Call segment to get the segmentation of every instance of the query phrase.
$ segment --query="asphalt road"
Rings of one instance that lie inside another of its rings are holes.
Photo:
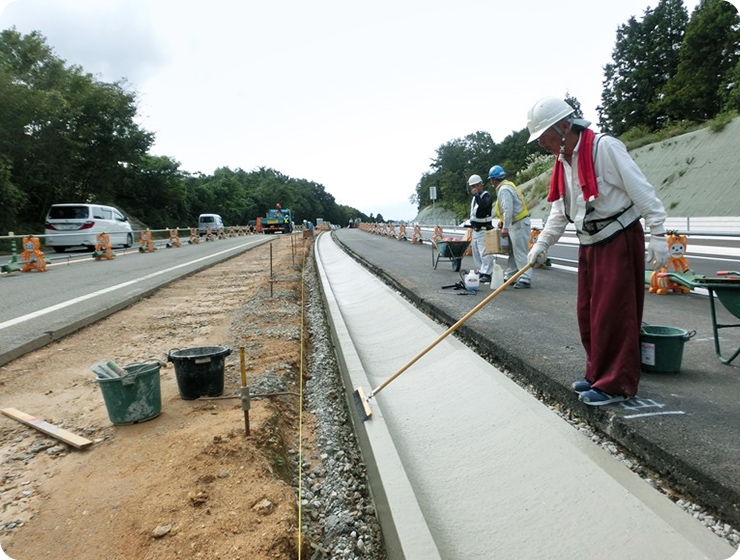
[[[161,248],[151,253],[140,253],[136,248],[117,254],[113,260],[95,260],[91,254],[69,254],[67,259],[55,259],[45,272],[16,272],[0,275],[0,358],[0,365],[113,313],[150,294],[155,290],[183,276],[194,273],[273,239],[273,236],[256,235],[230,238],[196,244],[185,244],[176,248]]]

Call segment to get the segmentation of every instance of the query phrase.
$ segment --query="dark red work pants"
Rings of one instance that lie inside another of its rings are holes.
[[[579,250],[577,315],[582,343],[587,357],[585,378],[596,388],[610,394],[630,396],[636,395],[639,382],[641,365],[639,333],[641,327],[645,290],[645,256],[644,233],[638,220],[604,245],[581,246]]]

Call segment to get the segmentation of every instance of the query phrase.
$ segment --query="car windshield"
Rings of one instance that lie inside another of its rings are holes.
[[[49,212],[49,219],[87,219],[89,214],[87,206],[52,206]]]

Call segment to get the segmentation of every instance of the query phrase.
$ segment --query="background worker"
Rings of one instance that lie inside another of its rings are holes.
[[[664,227],[666,212],[654,189],[620,141],[608,135],[596,135],[588,128],[590,122],[576,117],[574,109],[560,98],[548,97],[540,100],[530,109],[528,116],[529,142],[537,140],[542,147],[556,157],[548,198],[552,205],[546,224],[528,255],[529,264],[545,263],[547,249],[558,241],[568,223],[574,223],[579,241],[577,293],[577,317],[581,339],[586,353],[585,380],[576,380],[572,386],[584,403],[595,406],[621,401],[637,394],[641,370],[640,332],[645,290],[645,254],[644,233],[640,220],[642,216],[651,234],[648,250],[648,259],[656,269],[664,266],[669,258]]]
[[[513,182],[505,179],[507,172],[499,165],[494,165],[489,172],[489,178],[497,192],[495,208],[501,230],[501,237],[509,239],[509,251],[508,266],[504,274],[505,281],[515,274],[526,265],[531,231],[531,222],[525,201],[521,192]],[[531,288],[532,268],[521,275],[514,285],[514,289]]]
[[[470,176],[468,183],[469,188],[472,195],[470,215],[470,226],[472,230],[471,240],[473,258],[475,267],[479,274],[480,283],[490,282],[493,269],[493,255],[485,255],[485,231],[493,228],[492,217],[493,195],[484,189],[483,180],[479,175],[475,174]]]

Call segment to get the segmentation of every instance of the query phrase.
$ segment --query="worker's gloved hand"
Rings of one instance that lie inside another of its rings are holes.
[[[547,246],[543,243],[537,243],[534,244],[534,245],[527,255],[528,262],[531,266],[535,266],[537,264],[542,265],[546,263],[547,259]]]
[[[669,252],[665,237],[652,235],[647,250],[647,258],[648,264],[652,266],[653,270],[659,270],[668,264],[669,258]]]

